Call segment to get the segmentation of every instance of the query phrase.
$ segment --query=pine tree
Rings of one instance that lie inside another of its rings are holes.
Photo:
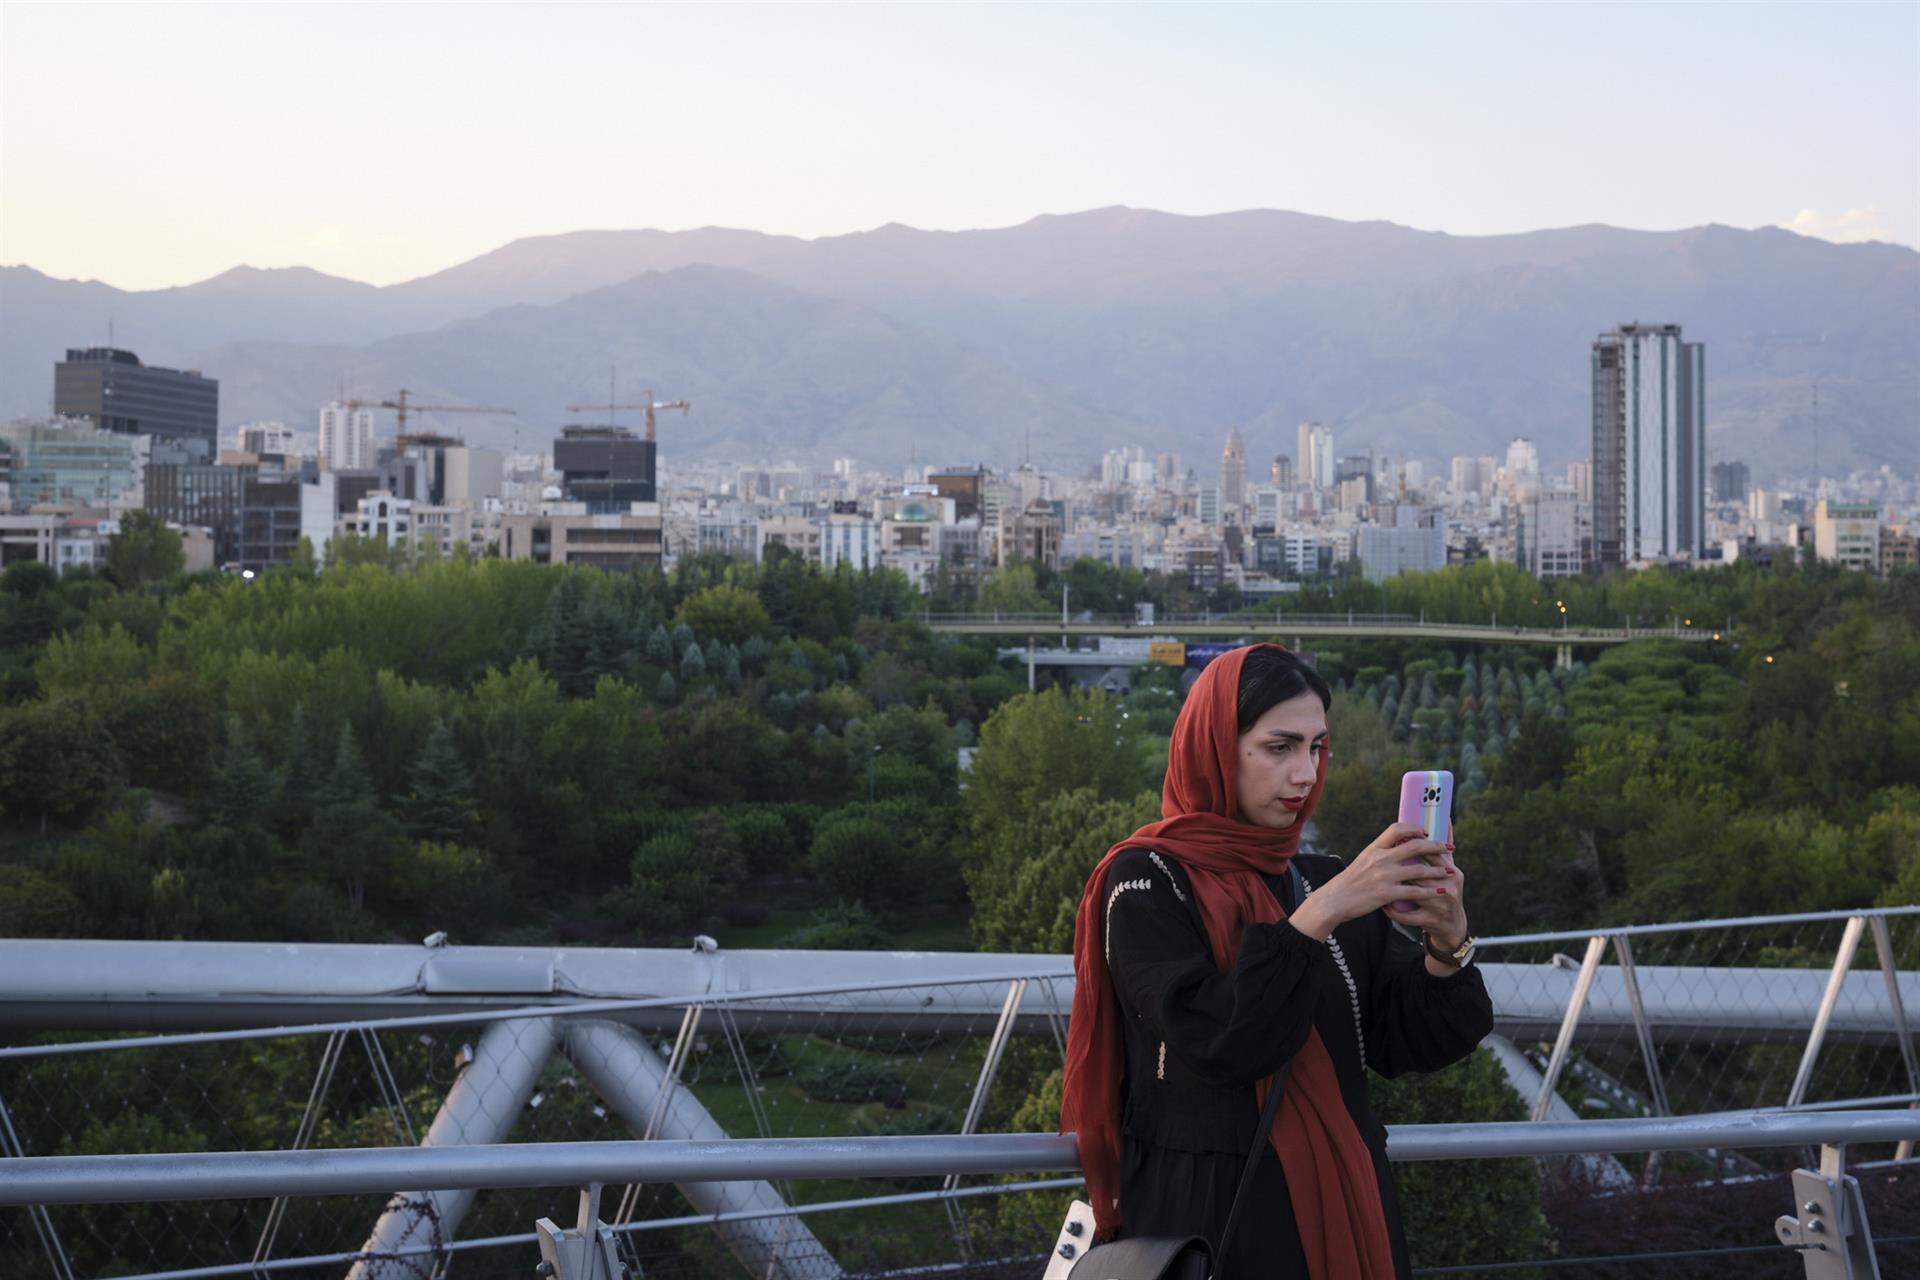
[[[231,714],[226,719],[224,739],[214,754],[205,794],[208,813],[214,822],[235,829],[263,826],[281,786],[281,779],[246,739],[239,717]]]
[[[656,625],[648,637],[645,646],[645,655],[648,661],[656,665],[665,666],[673,660],[674,653],[672,641],[666,628],[661,625]]]
[[[307,726],[303,705],[295,704],[288,719],[278,773],[279,787],[273,826],[286,838],[291,839],[306,826],[310,815],[311,794],[318,765],[309,747]]]
[[[706,673],[707,668],[705,659],[698,644],[689,644],[682,655],[680,666],[682,676],[689,680],[698,679]]]
[[[473,779],[449,727],[443,722],[436,722],[409,774],[409,788],[402,805],[402,818],[410,834],[420,839],[447,842],[462,842],[471,836],[478,822],[478,810]]]
[[[600,591],[589,597],[580,617],[580,624],[585,644],[582,668],[583,684],[581,696],[589,695],[603,676],[624,672],[628,656],[625,641],[625,632],[618,606],[610,592]]]
[[[546,611],[539,628],[536,649],[542,667],[551,675],[565,697],[578,697],[593,683],[586,670],[588,658],[588,640],[582,625],[584,578],[570,574],[564,577],[549,597]]]
[[[678,696],[677,684],[671,671],[663,671],[655,691],[655,700],[662,704],[671,704],[677,700]]]
[[[341,885],[352,908],[359,911],[365,904],[369,888],[386,871],[402,835],[399,824],[378,806],[365,761],[349,724],[343,724],[331,772],[314,793],[313,815],[301,838],[302,848],[315,863],[331,872]]]
[[[350,724],[342,724],[332,766],[324,782],[313,792],[316,806],[350,805],[371,800],[373,791],[371,778],[362,752]]]
[[[695,633],[685,622],[676,624],[671,634],[671,640],[673,652],[676,656],[683,656],[687,649],[697,644]]]

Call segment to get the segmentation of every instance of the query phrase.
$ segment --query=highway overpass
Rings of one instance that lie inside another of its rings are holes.
[[[1231,640],[1236,639],[1426,639],[1491,645],[1518,644],[1552,647],[1605,647],[1649,639],[1670,639],[1693,643],[1712,643],[1724,634],[1713,627],[1682,625],[1657,628],[1527,627],[1487,623],[1430,622],[1417,615],[1350,613],[1340,614],[1295,614],[1256,616],[1220,614],[1163,615],[1147,623],[1130,615],[988,614],[923,614],[920,620],[935,632],[1023,638],[1116,637]]]

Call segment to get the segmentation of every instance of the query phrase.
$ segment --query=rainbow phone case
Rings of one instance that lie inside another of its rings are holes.
[[[1454,783],[1453,774],[1449,770],[1408,771],[1402,777],[1398,821],[1421,826],[1434,841],[1444,844],[1451,842],[1451,805]]]
[[[1434,840],[1444,844],[1451,841],[1451,805],[1453,790],[1453,774],[1446,770],[1408,771],[1402,777],[1398,822],[1419,825]],[[1405,913],[1415,909],[1416,904],[1410,900],[1397,900],[1390,904],[1391,910]],[[1423,859],[1414,858],[1404,860],[1405,865],[1418,865]]]

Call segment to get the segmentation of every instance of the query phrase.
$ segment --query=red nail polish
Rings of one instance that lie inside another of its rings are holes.
[[[1447,894],[1448,891],[1443,887],[1436,887],[1436,893],[1443,896]]]

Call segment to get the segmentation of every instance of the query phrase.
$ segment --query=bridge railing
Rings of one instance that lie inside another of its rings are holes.
[[[1163,613],[1146,622],[1130,614],[1116,615],[1081,613],[988,611],[968,613],[920,613],[914,618],[933,630],[1032,630],[1037,634],[1067,630],[1087,634],[1098,632],[1139,635],[1178,634],[1183,628],[1242,629],[1250,634],[1283,633],[1291,629],[1322,632],[1330,629],[1475,638],[1493,644],[1519,637],[1532,640],[1547,638],[1570,643],[1617,643],[1630,640],[1663,638],[1707,642],[1725,634],[1720,628],[1680,624],[1609,627],[1558,623],[1526,624],[1501,623],[1496,616],[1484,622],[1428,620],[1424,615],[1351,611],[1336,613],[1251,612],[1240,610],[1177,614]]]
[[[579,1186],[582,1192],[576,1233],[542,1220],[534,1231],[480,1239],[409,1242],[378,1252],[356,1250],[151,1273],[136,1280],[264,1274],[350,1264],[367,1277],[426,1274],[417,1267],[481,1249],[530,1259],[536,1245],[553,1264],[554,1280],[613,1280],[614,1270],[585,1265],[591,1252],[563,1246],[597,1236],[608,1249],[602,1262],[618,1262],[614,1240],[691,1226],[712,1230],[754,1223],[768,1247],[748,1264],[756,1275],[826,1279],[847,1274],[839,1259],[816,1245],[798,1219],[848,1208],[841,1203],[703,1214],[666,1220],[605,1224],[601,1188],[627,1183],[730,1184],[769,1179],[931,1178],[1074,1172],[1080,1161],[1071,1135],[997,1134],[992,1135],[823,1139],[563,1143],[267,1152],[179,1152],[27,1158],[0,1175],[0,1206],[225,1201],[297,1196],[378,1195],[395,1186],[429,1185],[473,1191]],[[1388,1159],[1403,1162],[1718,1150],[1823,1148],[1820,1169],[1796,1171],[1774,1229],[1785,1247],[1876,1259],[1867,1201],[1845,1164],[1847,1148],[1920,1139],[1920,1112],[1851,1111],[1534,1124],[1494,1123],[1396,1126],[1388,1130]],[[1063,1206],[1078,1178],[1031,1179],[889,1197],[888,1204],[957,1204],[964,1199],[1045,1192],[1049,1202]],[[1051,1242],[1030,1218],[990,1243],[1001,1250],[1025,1248],[1033,1265],[1045,1257]],[[1697,1251],[1730,1260],[1779,1247],[1737,1245]],[[954,1241],[962,1257],[946,1271],[965,1271],[969,1241]],[[1808,1276],[1824,1272],[1810,1261]]]
[[[0,1015],[20,1042],[0,1049],[0,1149],[11,1155],[476,1145],[664,1139],[876,1137],[974,1134],[1024,1123],[1020,1109],[1059,1062],[1073,982],[1065,957],[378,947],[243,947],[236,944],[0,943]],[[1920,1001],[1920,906],[1485,938],[1480,960],[1499,1020],[1492,1048],[1540,1124],[1606,1118],[1658,1121],[1727,1111],[1906,1108],[1920,1101],[1911,1012]],[[500,1188],[456,1200],[419,1197],[397,1219],[380,1200],[333,1195],[48,1211],[0,1213],[0,1276],[47,1274],[38,1232],[52,1230],[80,1273],[180,1270],[356,1250],[383,1231],[401,1244],[524,1233],[537,1205],[522,1192]],[[744,1201],[651,1182],[617,1194],[604,1216],[618,1224],[734,1213],[765,1222],[800,1213],[825,1251],[857,1267],[925,1262],[919,1241],[947,1238],[968,1204],[922,1194],[959,1188],[904,1175],[886,1185],[759,1180]],[[1692,1148],[1624,1171],[1635,1181],[1665,1184],[1780,1173],[1780,1168],[1733,1152]],[[712,1248],[712,1230],[683,1225],[653,1238],[668,1250]],[[801,1212],[809,1203],[884,1205],[887,1229],[861,1210]],[[217,1027],[102,1039],[100,1028]],[[672,994],[609,998],[641,981]]]

